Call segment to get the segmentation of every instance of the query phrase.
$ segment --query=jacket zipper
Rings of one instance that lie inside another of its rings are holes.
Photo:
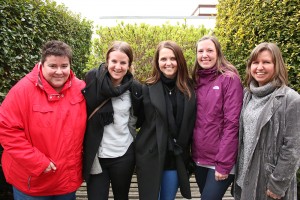
[[[30,190],[30,186],[31,176],[29,176],[27,184],[28,184],[28,190]]]

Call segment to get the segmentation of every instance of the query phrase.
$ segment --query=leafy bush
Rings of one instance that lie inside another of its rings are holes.
[[[125,24],[122,22],[114,27],[97,27],[96,34],[99,36],[93,40],[93,48],[86,71],[92,68],[97,67],[100,63],[105,61],[105,55],[111,43],[116,40],[126,41],[130,44],[134,52],[134,60],[133,64],[135,71],[135,76],[138,80],[143,81],[151,74],[152,68],[151,63],[154,56],[155,50],[159,42],[165,40],[172,40],[178,44],[183,50],[190,71],[191,70],[195,61],[195,44],[201,37],[210,31],[202,26],[200,27],[188,26],[185,24],[170,25],[168,22],[160,26],[154,26],[147,24]]]
[[[63,41],[70,45],[73,49],[74,56],[73,61],[73,69],[77,76],[82,77],[82,73],[87,62],[91,44],[92,28],[92,22],[80,18],[80,16],[72,14],[63,6],[57,6],[56,3],[48,0],[2,0],[0,6],[0,56],[0,103],[8,91],[14,84],[32,69],[35,63],[39,61],[41,47],[46,41],[54,39]]]
[[[221,43],[226,56],[233,63],[237,66],[241,74],[244,74],[246,61],[252,50],[255,46],[262,42],[273,42],[277,44],[281,50],[289,71],[289,85],[300,93],[300,50],[300,28],[299,24],[300,12],[300,5],[298,0],[267,0],[263,1],[257,0],[245,0],[241,1],[231,0],[219,0],[219,4],[217,6],[218,11],[215,32]]]

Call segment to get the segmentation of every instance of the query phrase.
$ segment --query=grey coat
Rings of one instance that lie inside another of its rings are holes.
[[[259,116],[257,129],[255,130],[259,133],[254,140],[252,151],[250,153],[250,160],[248,166],[245,166],[247,170],[245,176],[243,189],[235,183],[235,200],[264,200],[271,199],[266,194],[267,189],[278,195],[282,196],[284,200],[297,200],[297,188],[296,173],[298,169],[300,156],[300,95],[290,88],[286,86],[282,86],[274,91],[270,100],[263,110],[261,115]],[[243,120],[240,120],[239,143],[239,148],[243,149]],[[251,98],[251,92],[246,92],[244,97],[241,118],[245,108]],[[239,151],[238,160],[240,157],[241,150]],[[237,177],[239,176],[239,172],[237,170]],[[238,165],[236,169],[240,169]]]

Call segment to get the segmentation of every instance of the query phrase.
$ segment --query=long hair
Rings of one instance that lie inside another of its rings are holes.
[[[196,55],[197,55],[198,48],[198,44],[202,41],[207,40],[209,40],[213,42],[215,46],[217,54],[217,59],[216,63],[217,71],[221,73],[226,73],[224,72],[230,71],[238,75],[239,78],[239,74],[237,70],[225,57],[221,49],[221,46],[219,42],[216,37],[207,35],[209,36],[204,36],[196,42]],[[197,73],[198,69],[201,69],[201,67],[199,64],[196,56],[196,58],[192,74],[192,76],[194,83],[197,83],[198,79],[198,77]]]
[[[106,66],[107,64],[109,59],[109,55],[110,53],[115,51],[119,51],[127,55],[129,59],[129,71],[132,72],[132,70],[133,70],[131,66],[132,66],[133,58],[133,51],[131,47],[127,42],[121,41],[114,41],[111,45],[106,54]]]
[[[154,84],[160,80],[160,76],[161,72],[159,66],[159,54],[161,49],[166,48],[172,50],[175,56],[175,57],[177,64],[177,74],[176,85],[179,90],[190,98],[192,92],[190,86],[191,86],[191,82],[189,77],[188,72],[186,61],[183,53],[181,48],[175,42],[171,41],[163,41],[158,44],[158,45],[155,52],[154,58],[152,63],[153,67],[152,74],[150,78],[146,80],[147,85],[148,84]]]
[[[264,51],[268,51],[270,52],[272,56],[272,60],[274,64],[275,73],[274,74],[271,80],[272,84],[275,86],[279,87],[283,85],[287,85],[288,83],[288,73],[283,59],[282,54],[279,48],[276,44],[272,43],[263,42],[256,46],[252,51],[249,58],[247,63],[246,70],[245,84],[248,89],[250,86],[250,82],[255,80],[251,74],[251,68],[252,62],[256,60],[260,53]]]

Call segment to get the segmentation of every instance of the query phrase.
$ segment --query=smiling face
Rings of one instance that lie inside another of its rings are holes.
[[[215,45],[210,39],[208,39],[206,40],[200,41],[197,46],[197,61],[200,66],[204,69],[209,69],[215,66],[215,65],[217,61],[217,53]]]
[[[158,64],[159,66],[160,71],[164,74],[165,77],[172,79],[176,76],[178,68],[177,63],[177,61],[174,52],[170,49],[166,48],[162,48],[159,52]]]
[[[275,73],[275,66],[270,51],[266,50],[264,50],[258,54],[257,59],[253,60],[250,67],[251,74],[253,78],[257,81],[259,86],[262,86],[272,81]]]
[[[117,50],[118,51],[114,51],[110,52],[107,60],[108,62],[108,71],[110,75],[113,85],[116,86],[120,85],[124,77],[129,69],[129,58],[126,54],[122,52]]]
[[[69,58],[65,56],[56,56],[52,55],[46,57],[45,61],[42,66],[42,73],[47,82],[58,92],[60,92],[68,78],[69,78],[70,72],[70,65]]]

